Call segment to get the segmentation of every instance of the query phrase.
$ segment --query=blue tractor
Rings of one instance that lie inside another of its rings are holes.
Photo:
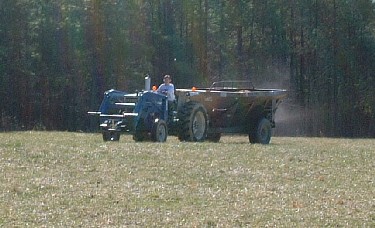
[[[100,118],[100,129],[101,129],[104,141],[119,141],[121,132],[126,132],[132,134],[135,141],[151,140],[157,142],[165,142],[167,138],[168,132],[167,124],[171,124],[173,118],[169,119],[167,96],[153,92],[139,92],[131,94],[115,90],[109,90],[104,93],[104,98],[99,109],[99,112],[89,112],[89,114],[97,114]]]

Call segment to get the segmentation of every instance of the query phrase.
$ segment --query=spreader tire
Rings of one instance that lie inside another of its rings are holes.
[[[256,143],[265,144],[269,144],[271,137],[272,133],[272,129],[271,122],[267,119],[262,117],[254,129],[249,133],[249,139],[250,143]]]

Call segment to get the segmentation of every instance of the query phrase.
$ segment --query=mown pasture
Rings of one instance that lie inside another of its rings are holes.
[[[122,136],[119,142],[103,142],[100,134],[61,132],[30,132],[0,133],[0,227],[78,227],[103,227],[107,226],[142,227],[271,227],[375,227],[375,139],[344,139],[288,137],[274,137],[269,145],[249,144],[246,136],[224,136],[219,143],[192,143],[180,142],[174,137],[169,137],[166,143],[134,142],[130,136]]]

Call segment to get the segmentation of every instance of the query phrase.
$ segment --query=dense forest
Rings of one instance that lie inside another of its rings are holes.
[[[151,75],[154,84],[160,84],[163,74],[170,73],[177,88],[187,88],[193,86],[206,86],[216,80],[252,80],[257,87],[275,87],[289,90],[289,96],[279,109],[280,132],[293,135],[344,137],[375,137],[375,4],[370,0],[80,0],[0,0],[0,130],[44,129],[49,130],[88,131],[91,127],[86,111],[98,109],[104,91],[112,88],[132,92],[143,87],[145,74]]]

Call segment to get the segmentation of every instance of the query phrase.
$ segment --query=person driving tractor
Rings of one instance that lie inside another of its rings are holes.
[[[171,82],[172,80],[170,75],[165,75],[163,79],[164,83],[163,83],[158,87],[157,92],[160,93],[161,93],[167,96],[169,102],[171,102],[175,101],[175,96],[174,92],[175,90],[174,86]]]

